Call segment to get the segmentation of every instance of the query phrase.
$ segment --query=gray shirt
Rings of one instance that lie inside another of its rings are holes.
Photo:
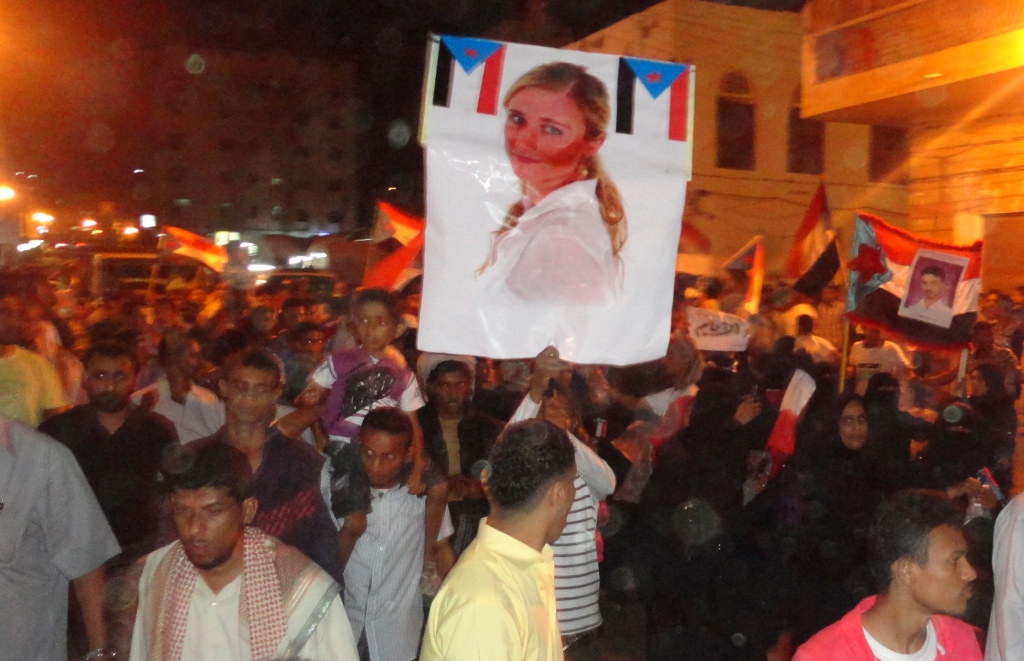
[[[7,419],[0,419],[0,530],[0,644],[0,661],[64,661],[67,657],[66,629],[68,582],[87,573],[120,552],[117,542],[80,468],[67,448],[34,429]]]

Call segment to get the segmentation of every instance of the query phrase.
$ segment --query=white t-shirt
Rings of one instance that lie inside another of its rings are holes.
[[[932,661],[937,658],[938,650],[937,636],[930,620],[927,625],[926,641],[918,651],[910,654],[898,653],[887,648],[875,639],[862,627],[867,642],[877,661]]]
[[[362,426],[362,421],[370,410],[386,406],[397,407],[406,412],[413,412],[423,407],[425,403],[416,378],[410,371],[410,378],[398,401],[389,396],[381,398],[345,419],[358,426]],[[307,378],[321,387],[329,390],[337,379],[334,370],[332,358],[329,354],[314,370]],[[406,367],[406,361],[397,350],[389,346],[385,351],[386,357]],[[331,440],[349,441],[348,438],[332,436]],[[371,356],[375,364],[379,361]]]
[[[912,365],[899,345],[890,341],[884,341],[881,347],[871,348],[865,347],[863,341],[857,341],[850,349],[849,363],[856,368],[857,392],[863,396],[869,379],[878,372],[886,372],[896,376],[902,367],[912,370]]]

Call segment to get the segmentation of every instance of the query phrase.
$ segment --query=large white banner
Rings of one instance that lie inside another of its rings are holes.
[[[564,359],[579,363],[629,364],[663,357],[668,343],[676,255],[687,180],[691,179],[694,71],[693,66],[468,38],[435,37],[429,49],[420,136],[426,152],[426,217],[423,295],[418,339],[421,350],[502,358],[529,358],[553,344]]]

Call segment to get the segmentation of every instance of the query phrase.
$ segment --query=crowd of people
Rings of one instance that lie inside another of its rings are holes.
[[[528,361],[419,352],[416,345],[419,280],[394,293],[373,289],[318,297],[300,287],[169,291],[90,300],[28,278],[0,291],[0,549],[0,659],[288,659],[597,659],[608,653],[655,659],[982,659],[1024,659],[1021,511],[1014,471],[1024,329],[1024,298],[1017,294],[985,293],[963,370],[959,354],[920,349],[877,328],[847,328],[842,288],[832,284],[812,300],[781,284],[766,286],[747,352],[700,352],[688,334],[687,307],[736,311],[743,298],[715,279],[678,282],[669,346],[662,360],[624,367],[574,365],[550,347]],[[769,451],[785,392],[799,372],[815,387],[797,422],[787,457]],[[614,617],[625,610],[642,611],[640,646],[612,635]]]

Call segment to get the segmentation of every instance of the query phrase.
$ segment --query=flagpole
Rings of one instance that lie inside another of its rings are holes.
[[[963,392],[964,388],[963,389],[964,379],[966,374],[968,354],[968,348],[964,347],[961,352],[958,373],[955,388],[957,397],[963,397],[965,393]]]
[[[843,393],[845,389],[846,376],[846,372],[848,364],[848,357],[850,333],[850,325],[849,321],[844,319],[843,324],[843,346],[840,367],[838,390],[839,394]]]

